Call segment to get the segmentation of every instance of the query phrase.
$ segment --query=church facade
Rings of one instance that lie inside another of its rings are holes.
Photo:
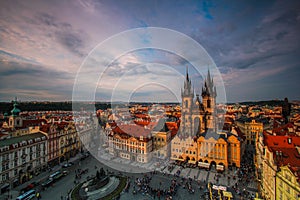
[[[216,88],[214,85],[213,80],[210,76],[210,72],[208,70],[208,75],[205,81],[201,96],[202,96],[202,103],[197,93],[195,99],[194,91],[192,88],[192,84],[187,71],[186,78],[184,84],[184,88],[181,93],[182,99],[181,122],[180,130],[180,134],[184,137],[191,137],[199,135],[200,133],[204,133],[207,129],[212,129],[216,130],[214,114],[215,114],[216,94]]]
[[[226,168],[230,165],[239,167],[241,154],[240,148],[242,139],[238,135],[237,133],[227,132],[229,133],[218,131],[216,120],[216,101],[217,91],[209,71],[203,85],[201,94],[202,100],[201,102],[199,94],[195,94],[190,77],[187,70],[184,86],[181,92],[182,101],[181,118],[180,130],[171,142],[171,160],[191,163],[204,168],[210,168],[212,164],[218,169],[224,170]],[[233,151],[235,155],[231,155]]]

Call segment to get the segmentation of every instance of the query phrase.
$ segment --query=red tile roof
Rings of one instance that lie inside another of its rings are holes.
[[[40,129],[42,131],[46,133],[48,133],[51,125],[49,124],[45,124],[41,126]]]
[[[144,138],[148,138],[146,137],[151,136],[151,129],[147,129],[143,127],[133,124],[128,125],[126,124],[122,125],[119,125],[112,129],[113,133],[121,135],[126,135],[138,138],[140,138],[140,136],[143,136]]]
[[[280,126],[281,125],[277,124],[279,123],[275,121],[274,124],[274,129],[273,127],[272,133],[278,135],[295,135],[295,133],[288,132],[290,131],[287,129],[291,128],[294,129],[294,125],[292,123],[288,123]],[[275,123],[276,122],[276,125]]]
[[[294,174],[298,177],[297,181],[300,183],[300,176],[299,178],[300,171],[300,154],[297,149],[296,146],[300,147],[300,137],[298,136],[282,135],[284,136],[278,135],[271,135],[266,132],[264,132],[264,143],[271,152],[273,152],[273,158],[275,162],[276,165],[280,167],[283,166],[288,166]]]
[[[293,148],[296,146],[294,145],[300,146],[300,137],[298,136],[276,135],[272,135],[268,134],[270,133],[264,132],[264,144],[269,147],[276,147],[289,148]],[[289,144],[288,140],[292,141]]]
[[[134,123],[141,126],[146,126],[151,122],[148,120],[134,120]]]

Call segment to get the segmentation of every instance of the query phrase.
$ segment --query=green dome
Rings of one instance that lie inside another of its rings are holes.
[[[21,110],[17,108],[13,108],[13,110],[11,110],[12,115],[14,116],[18,116],[21,111],[19,111]]]
[[[17,106],[17,102],[15,100],[14,107],[11,111],[11,114],[14,116],[18,116],[21,111],[21,110],[16,107]]]

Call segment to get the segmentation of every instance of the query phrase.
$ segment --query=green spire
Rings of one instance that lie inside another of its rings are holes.
[[[21,110],[17,108],[18,103],[17,102],[17,96],[13,102],[14,103],[13,106],[14,106],[12,110],[11,111],[12,116],[18,116],[21,111]]]

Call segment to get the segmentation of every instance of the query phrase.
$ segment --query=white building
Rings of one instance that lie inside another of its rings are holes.
[[[23,183],[31,178],[33,174],[41,169],[47,165],[47,138],[45,134],[40,132],[6,139],[0,141],[0,183],[1,185],[9,183],[11,186],[16,185],[19,183]]]

